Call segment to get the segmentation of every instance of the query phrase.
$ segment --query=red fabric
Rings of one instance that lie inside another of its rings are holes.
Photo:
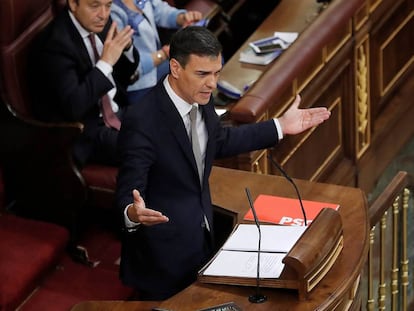
[[[55,271],[45,281],[34,294],[19,310],[22,311],[36,311],[40,310],[55,311],[70,310],[74,305],[83,301],[96,300],[126,300],[132,295],[133,290],[123,285],[119,279],[118,274],[118,267],[112,262],[113,268],[108,267],[108,263],[100,263],[97,267],[93,268],[80,263],[74,262],[71,258],[66,257]]]
[[[103,189],[114,192],[116,187],[116,178],[118,170],[116,167],[107,166],[103,166],[98,164],[90,164],[85,166],[85,167],[82,171],[82,175],[89,187]]]
[[[84,234],[79,244],[87,249],[90,260],[100,263],[95,267],[90,267],[78,262],[74,262],[69,256],[65,256],[55,271],[51,274],[42,282],[37,290],[31,297],[18,311],[55,311],[70,310],[74,305],[83,301],[96,300],[125,300],[132,296],[133,290],[123,285],[119,278],[119,270],[118,261],[120,254],[121,245],[119,240],[114,234],[96,227],[91,226]]]
[[[0,169],[0,213],[1,215],[3,208],[4,210],[5,202],[5,195],[4,184],[2,172],[1,167]]]
[[[33,290],[37,286],[37,282],[51,269],[62,256],[65,250],[69,237],[67,230],[57,225],[49,223],[21,218],[13,215],[1,215],[0,221],[0,310],[14,310]]]

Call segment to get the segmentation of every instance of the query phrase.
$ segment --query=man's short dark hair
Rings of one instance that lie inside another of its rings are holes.
[[[190,55],[193,54],[199,56],[218,57],[222,50],[222,46],[215,35],[211,31],[204,27],[196,26],[188,26],[176,32],[173,36],[170,43],[170,58],[176,59],[183,68],[187,63]]]

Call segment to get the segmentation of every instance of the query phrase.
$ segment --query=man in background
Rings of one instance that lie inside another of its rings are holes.
[[[81,122],[84,126],[83,132],[75,143],[73,153],[76,163],[81,166],[88,162],[93,162],[111,165],[117,165],[116,142],[122,118],[122,110],[127,104],[126,87],[137,79],[136,71],[139,60],[139,55],[132,43],[133,30],[128,26],[118,32],[116,24],[111,22],[110,15],[112,0],[67,0],[67,6],[51,23],[40,36],[30,57],[30,85],[34,101],[34,113],[41,120],[49,122]]]

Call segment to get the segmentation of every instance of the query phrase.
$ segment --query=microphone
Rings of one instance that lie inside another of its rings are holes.
[[[303,216],[304,220],[304,225],[307,226],[307,219],[305,211],[301,197],[298,189],[295,183],[287,174],[282,168],[270,155],[267,156],[271,162],[282,174],[293,186],[295,190],[299,201]]]
[[[253,203],[250,192],[248,188],[245,189],[249,203],[251,209],[253,214],[254,220],[258,229],[259,236],[258,239],[258,257],[257,266],[256,287],[256,293],[252,295],[249,296],[249,301],[253,303],[262,303],[266,301],[267,297],[264,295],[260,293],[260,288],[259,284],[260,280],[260,264],[261,242],[261,231],[260,226]]]

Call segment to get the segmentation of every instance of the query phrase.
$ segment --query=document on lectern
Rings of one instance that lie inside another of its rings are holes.
[[[259,234],[257,226],[250,224],[239,224],[213,259],[200,271],[199,275],[206,277],[250,278],[255,279],[257,275],[258,248]],[[307,228],[303,226],[260,225],[261,233],[260,264],[260,279],[273,278],[278,278],[284,267],[282,260]]]

